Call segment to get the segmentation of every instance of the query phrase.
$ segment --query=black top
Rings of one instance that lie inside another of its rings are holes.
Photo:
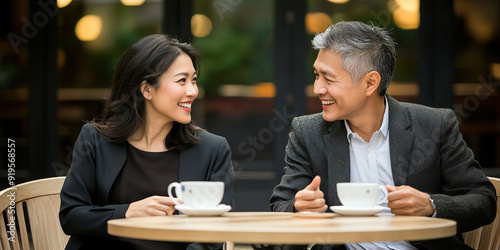
[[[170,183],[178,181],[179,165],[179,151],[174,150],[159,152],[150,152],[139,150],[127,142],[127,159],[122,169],[112,187],[109,194],[110,204],[127,204],[155,195],[168,196],[167,188]]]
[[[161,152],[150,152],[139,150],[127,142],[127,159],[121,171],[113,185],[110,191],[110,204],[128,204],[155,195],[168,196],[167,188],[170,183],[178,181],[179,163],[179,151],[174,150]],[[178,243],[129,239],[114,237],[119,241],[118,244],[125,243],[129,243],[128,249],[186,249],[188,243]]]

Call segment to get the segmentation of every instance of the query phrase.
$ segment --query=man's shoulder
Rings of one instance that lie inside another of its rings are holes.
[[[399,102],[400,105],[407,110],[411,117],[423,119],[437,119],[454,112],[450,109],[444,108],[436,108],[427,106],[420,104],[403,102]]]
[[[310,114],[296,117],[295,119],[294,117],[293,123],[297,124],[298,125],[309,126],[320,125],[325,122],[322,116],[322,115],[321,111],[320,113]]]
[[[313,114],[305,115],[294,118],[292,122],[292,130],[296,131],[296,133],[303,133],[309,136],[315,135],[322,135],[327,134],[329,130],[337,128],[340,123],[343,127],[343,121],[339,120],[331,122],[325,121],[323,118],[322,113],[317,113]]]
[[[453,110],[445,108],[436,108],[414,103],[399,102],[399,108],[404,111],[398,111],[391,119],[391,115],[388,116],[390,120],[395,118],[397,122],[408,120],[412,125],[414,129],[420,128],[425,130],[443,126],[443,125],[447,126],[456,122],[457,118]]]

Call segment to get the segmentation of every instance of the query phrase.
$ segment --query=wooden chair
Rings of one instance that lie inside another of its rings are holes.
[[[500,178],[488,177],[495,187],[496,191],[497,201],[497,212],[495,220],[490,224],[468,232],[464,233],[463,234],[465,242],[467,245],[477,250],[483,250],[500,249]]]
[[[59,196],[65,177],[54,177],[52,178],[41,179],[19,184],[9,188],[0,191],[0,210],[3,214],[0,217],[0,238],[1,242],[0,249],[6,250],[11,249],[32,249],[47,250],[45,249],[59,250],[63,249],[70,237],[65,235],[61,228],[58,215],[60,206],[60,198]]]

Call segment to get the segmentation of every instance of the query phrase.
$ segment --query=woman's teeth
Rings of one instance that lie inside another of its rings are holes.
[[[182,107],[191,109],[191,107],[192,103],[179,103],[178,105]]]

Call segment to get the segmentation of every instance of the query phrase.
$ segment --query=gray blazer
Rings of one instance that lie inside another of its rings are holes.
[[[461,135],[456,117],[452,110],[431,108],[420,105],[400,102],[387,95],[389,110],[390,156],[393,177],[395,185],[408,185],[429,194],[435,203],[437,217],[456,220],[458,233],[468,231],[490,223],[494,220],[496,211],[496,202],[495,189],[483,172],[480,165],[474,158],[473,152],[468,148]],[[325,201],[328,206],[341,205],[336,193],[336,182],[350,182],[350,155],[346,129],[343,121],[325,122],[321,113],[294,118],[292,124],[286,151],[284,174],[279,185],[275,187],[270,202],[272,211],[294,211],[294,197],[296,193],[306,187],[317,174],[322,178],[320,189],[325,193]]]
[[[65,233],[71,236],[66,249],[79,249],[86,241],[99,241],[107,236],[107,220],[123,218],[130,204],[109,204],[109,193],[127,158],[126,143],[114,144],[104,139],[92,124],[85,124],[75,145],[71,167],[66,177],[61,193],[60,222]],[[199,131],[200,143],[180,152],[179,159],[179,181],[189,181],[204,180],[223,181],[225,185],[224,196],[221,203],[234,206],[233,201],[233,190],[234,174],[231,161],[231,154],[229,146],[225,138],[203,131]]]

